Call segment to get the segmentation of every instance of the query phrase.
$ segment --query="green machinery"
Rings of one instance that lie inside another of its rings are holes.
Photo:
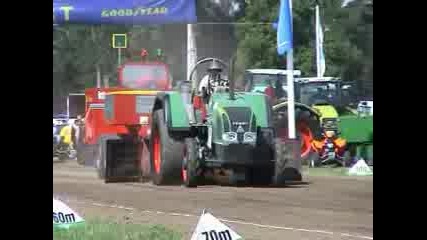
[[[295,101],[304,105],[308,108],[315,109],[319,116],[319,125],[324,118],[333,119],[337,119],[340,135],[342,138],[346,139],[348,148],[352,156],[365,159],[368,163],[373,164],[373,115],[360,114],[357,110],[354,100],[354,90],[353,83],[344,82],[339,79],[330,77],[322,78],[295,78]],[[251,92],[258,92],[266,88],[268,84],[272,84],[275,88],[279,80],[283,89],[284,96],[279,96],[282,98],[277,105],[286,101],[286,75],[282,74],[257,71],[251,70],[247,70],[245,76],[245,90]]]
[[[271,118],[271,106],[267,98],[264,94],[246,92],[235,92],[233,78],[233,60],[229,66],[219,59],[213,58],[207,58],[199,61],[194,67],[188,81],[182,82],[178,91],[168,92],[162,92],[156,96],[153,111],[153,120],[151,132],[150,146],[151,158],[155,161],[161,162],[160,172],[157,176],[159,184],[171,177],[181,175],[181,179],[187,187],[195,187],[209,178],[216,179],[225,179],[229,185],[241,183],[248,184],[282,184],[286,181],[300,181],[302,177],[300,169],[301,164],[298,158],[294,158],[291,152],[292,147],[276,140]],[[207,62],[212,62],[208,72],[209,76],[208,81],[191,81],[194,73],[198,66]],[[229,76],[228,81],[221,77],[222,68],[228,68]],[[180,153],[181,145],[183,158],[182,163],[173,157]]]

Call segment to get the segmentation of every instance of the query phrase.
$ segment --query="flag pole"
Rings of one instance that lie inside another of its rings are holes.
[[[294,82],[294,77],[293,70],[294,72],[293,55],[293,47],[287,51],[286,59],[286,67],[288,71],[287,78],[288,94],[287,92],[288,104],[288,135],[289,139],[296,139],[295,115],[295,105]],[[292,5],[292,0],[289,0],[290,16],[290,23],[292,31],[293,33],[293,28]]]
[[[320,50],[319,33],[320,29],[319,18],[320,20],[319,11],[319,5],[316,5],[315,10],[315,36],[316,54],[316,63],[317,77],[321,77],[320,58]]]
[[[193,24],[187,24],[187,80],[192,81],[192,88],[194,89],[197,87],[193,84],[196,82],[191,80],[193,79],[189,79],[192,68],[194,67],[197,61],[197,49],[196,42],[195,29],[195,25]],[[197,77],[197,72],[195,71],[193,75]]]
[[[294,77],[293,72],[294,68],[293,59],[293,49],[291,49],[287,52],[287,56],[286,67],[288,71],[287,78],[288,94],[287,92],[288,102],[288,130],[289,128],[288,134],[289,139],[296,139],[295,118],[295,106],[294,85]]]
[[[293,32],[292,9],[292,0],[280,0],[279,12],[279,16],[278,21],[276,26],[272,25],[277,31],[277,51],[280,56],[284,55],[286,52],[287,86],[288,127],[288,137],[291,141],[296,139],[295,119],[295,102],[294,83],[294,79],[293,48]]]

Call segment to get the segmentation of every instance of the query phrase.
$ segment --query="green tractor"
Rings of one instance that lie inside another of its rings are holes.
[[[276,184],[281,185],[289,181],[302,181],[300,160],[292,155],[291,151],[292,147],[276,139],[272,118],[271,106],[265,94],[242,92],[235,92],[232,78],[234,61],[230,61],[230,70],[224,62],[216,58],[206,58],[198,62],[192,70],[188,81],[182,82],[177,92],[163,92],[156,97],[153,112],[153,120],[150,143],[150,150],[153,161],[161,161],[159,179],[167,179],[169,175],[180,176],[186,187],[195,187],[205,182],[209,179],[226,184],[237,184],[241,183],[253,185]],[[211,61],[207,76],[201,80],[191,81],[198,66]],[[177,152],[173,146],[179,146],[183,144],[183,153]],[[228,70],[228,79],[221,76],[224,67]],[[178,154],[183,154],[183,160],[179,163],[174,156]]]
[[[361,101],[360,107],[355,100],[355,91],[353,82],[345,82],[337,78],[325,77],[323,78],[297,78],[296,81],[298,100],[306,104],[311,106],[319,112],[321,116],[320,122],[323,123],[323,119],[333,120],[336,125],[337,132],[346,142],[346,148],[351,159],[356,158],[363,158],[368,164],[373,165],[373,114],[365,114],[366,111],[361,111],[360,108],[367,105],[365,101]]]
[[[372,136],[372,116],[364,117],[360,117],[352,107],[354,106],[352,97],[353,85],[335,78],[327,77],[325,78],[295,78],[295,99],[297,135],[301,143],[301,156],[303,163],[308,164],[313,167],[332,162],[341,165],[349,165],[354,157],[362,157],[372,162],[372,149],[373,145]],[[275,95],[275,103],[273,107],[276,131],[281,132],[286,125],[287,98],[286,93],[286,74],[271,71],[267,72],[248,70],[245,75],[245,90],[249,92],[262,92],[270,85],[274,89]],[[326,133],[332,133],[333,138],[340,138],[332,149],[327,150],[324,146],[329,145],[318,143],[327,141]],[[328,151],[339,152],[338,156],[332,157],[325,153]]]

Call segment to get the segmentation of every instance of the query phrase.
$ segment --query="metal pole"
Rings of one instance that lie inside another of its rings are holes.
[[[69,120],[70,116],[70,108],[69,104],[70,106],[69,96],[67,96],[66,106],[67,104],[66,109],[67,107],[67,122]]]
[[[197,61],[197,56],[196,37],[194,31],[195,25],[193,24],[187,24],[187,80],[192,81],[192,87],[194,89],[196,88],[195,83],[196,82],[191,80],[193,79],[189,79],[191,72],[192,69],[195,65]],[[197,72],[195,71],[196,72],[192,75],[197,77]]]
[[[320,59],[320,55],[319,30],[320,32],[319,25],[319,18],[320,20],[319,13],[319,5],[316,5],[315,10],[315,35],[316,57],[316,63],[317,77],[321,77]]]
[[[287,53],[287,58],[286,63],[288,72],[287,77],[287,83],[288,91],[287,95],[288,99],[288,135],[289,139],[296,139],[295,118],[295,106],[294,85],[294,77],[293,72],[294,68],[293,63],[293,49],[290,49]],[[293,29],[292,12],[292,0],[289,0],[290,4],[291,20],[291,25]]]
[[[97,76],[96,81],[96,86],[98,89],[101,88],[101,70],[99,64],[97,64],[96,67],[96,72]]]
[[[118,48],[118,66],[121,66],[121,48]]]

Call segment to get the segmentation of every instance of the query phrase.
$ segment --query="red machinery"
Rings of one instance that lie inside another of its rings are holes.
[[[172,81],[168,66],[164,62],[154,61],[145,61],[146,56],[142,56],[144,60],[140,62],[128,62],[118,68],[118,86],[107,88],[91,88],[85,90],[86,103],[85,110],[85,123],[80,130],[77,147],[78,160],[80,164],[95,165],[98,171],[98,175],[107,182],[130,177],[139,177],[143,174],[150,174],[151,170],[148,161],[149,156],[147,139],[150,134],[151,112],[157,92],[171,90],[172,86]]]

